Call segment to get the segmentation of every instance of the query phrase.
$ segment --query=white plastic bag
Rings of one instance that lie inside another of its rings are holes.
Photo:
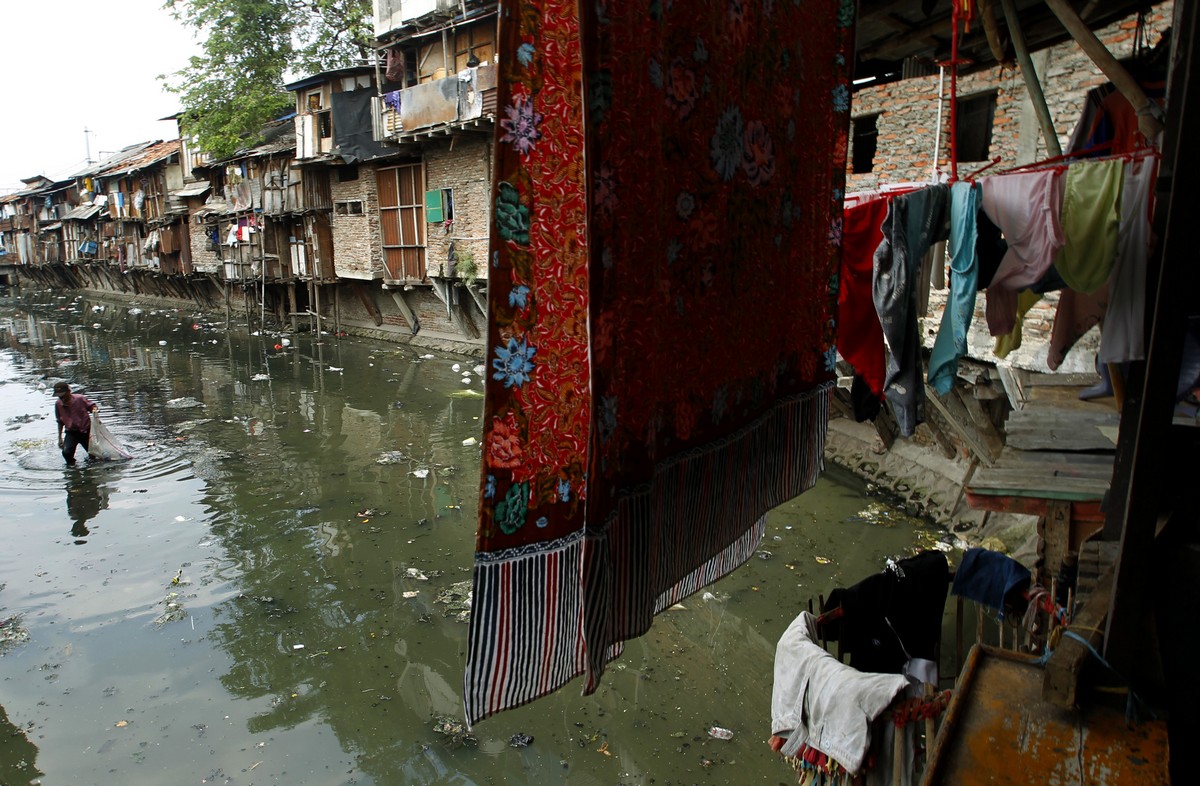
[[[109,430],[103,425],[97,413],[92,412],[91,417],[91,427],[88,451],[89,455],[97,459],[108,460],[120,460],[133,458],[132,454],[126,451],[115,439]]]

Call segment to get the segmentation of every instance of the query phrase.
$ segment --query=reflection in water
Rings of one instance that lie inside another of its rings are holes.
[[[86,523],[94,518],[103,510],[108,509],[108,495],[106,487],[98,482],[90,467],[83,468],[68,468],[67,473],[66,505],[68,516],[72,522],[71,535],[78,539],[86,538],[90,534]]]
[[[863,494],[830,482],[773,512],[759,558],[664,615],[613,664],[597,694],[581,698],[577,681],[549,697],[473,728],[475,747],[436,732],[439,717],[460,717],[466,625],[457,614],[455,590],[470,578],[479,486],[480,398],[462,394],[482,389],[483,364],[464,384],[462,370],[476,364],[414,347],[298,335],[281,351],[275,336],[239,336],[195,314],[58,299],[0,311],[0,420],[11,425],[0,438],[0,540],[0,606],[26,615],[31,642],[0,659],[6,706],[19,724],[37,723],[41,748],[55,751],[47,783],[93,783],[97,766],[123,785],[235,780],[311,784],[516,784],[779,783],[792,774],[766,747],[774,643],[806,599],[879,569],[884,559],[910,552],[919,535],[912,522],[862,520]],[[106,403],[108,427],[136,454],[128,463],[82,466],[67,476],[64,508],[61,457],[45,437],[45,423],[21,419],[44,411],[44,385],[63,378]],[[31,523],[48,518],[46,530],[83,540],[88,530],[106,532],[71,549],[24,536]],[[713,724],[735,730],[729,742],[708,739]],[[526,749],[508,746],[516,733],[535,738]]]
[[[36,761],[39,749],[29,740],[24,730],[12,724],[2,705],[0,705],[0,784],[7,786],[30,786],[45,774],[37,768]]]

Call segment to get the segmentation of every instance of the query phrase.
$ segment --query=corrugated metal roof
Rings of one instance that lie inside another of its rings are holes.
[[[93,217],[103,209],[103,205],[96,205],[89,203],[85,203],[74,208],[63,217],[64,220],[86,220]]]
[[[131,148],[125,148],[130,152],[116,160],[110,160],[94,171],[82,174],[100,177],[111,177],[129,174],[148,167],[179,153],[181,149],[181,142],[178,138],[174,140],[153,142]]]
[[[203,195],[210,189],[211,185],[208,181],[203,181],[187,185],[183,188],[169,193],[169,197],[194,197]]]
[[[154,143],[140,154],[121,161],[116,167],[99,172],[100,176],[117,176],[134,172],[152,165],[178,154],[181,149],[181,140],[176,139],[167,141]]]

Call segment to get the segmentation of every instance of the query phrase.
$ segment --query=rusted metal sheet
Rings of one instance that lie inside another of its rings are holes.
[[[972,652],[931,753],[921,786],[961,786],[965,784],[995,784],[999,786],[1027,786],[1031,784],[1089,784],[1093,786],[1136,786],[1169,783],[1166,723],[1158,720],[1128,725],[1121,710],[1092,704],[1083,709],[1065,710],[1042,700],[1043,669],[1030,658],[979,645]]]
[[[402,126],[405,131],[453,122],[459,118],[460,80],[455,76],[411,87],[402,91],[400,110]]]

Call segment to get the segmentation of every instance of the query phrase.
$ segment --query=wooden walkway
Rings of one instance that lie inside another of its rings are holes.
[[[969,504],[976,509],[1038,515],[1041,538],[1039,578],[1044,582],[1057,575],[1063,559],[1070,553],[1077,553],[1085,540],[1103,526],[1104,516],[1101,507],[1110,485],[1120,418],[1113,397],[1081,402],[1079,392],[1099,379],[1093,375],[1040,374],[1017,369],[1002,368],[1000,375],[1012,407],[1004,426],[1005,445],[994,462],[979,467],[966,484],[965,494]]]

